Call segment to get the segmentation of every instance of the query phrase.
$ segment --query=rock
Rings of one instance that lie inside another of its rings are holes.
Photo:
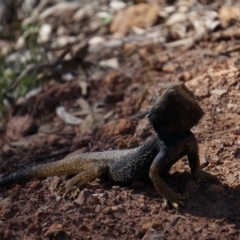
[[[232,228],[230,228],[228,233],[230,234],[228,235],[237,235],[238,233],[238,231],[236,229]]]
[[[142,231],[146,231],[150,229],[151,228],[153,228],[154,224],[152,221],[150,222],[148,222],[142,225],[141,230]]]
[[[10,229],[7,229],[3,231],[2,239],[13,239],[14,238],[14,234],[13,233]]]
[[[39,180],[31,182],[30,186],[28,186],[32,189],[36,189],[40,187],[41,186],[41,182],[42,181]]]
[[[77,198],[74,202],[78,204],[79,205],[85,204],[88,200],[89,196],[90,198],[91,192],[86,189],[83,189],[80,193]]]
[[[222,185],[212,184],[207,188],[207,193],[212,194],[217,194],[221,193],[225,190],[223,186]]]
[[[73,74],[69,73],[65,73],[67,74],[62,74],[62,76],[61,76],[63,81],[67,81],[65,82],[69,81],[73,81],[74,77]]]
[[[28,224],[26,228],[27,228],[28,231],[36,231],[37,227],[37,225],[33,223],[29,223],[31,224]]]
[[[194,232],[198,233],[202,231],[202,227],[198,227],[193,229],[194,231]]]
[[[191,180],[187,182],[186,185],[186,189],[189,196],[190,197],[195,196],[193,195],[197,192],[198,188],[198,185],[192,180]]]
[[[149,208],[147,204],[143,203],[142,205],[141,203],[141,210],[144,212],[148,212],[149,210]]]
[[[109,7],[115,10],[120,10],[126,7],[126,3],[122,1],[112,1],[109,3]]]
[[[130,121],[126,119],[118,119],[120,120],[116,123],[115,121],[111,121],[109,122],[104,125],[101,132],[105,132],[109,134],[107,135],[114,135],[116,136],[124,134],[133,134],[135,129],[134,124]]]
[[[81,135],[86,134],[91,134],[99,128],[104,124],[104,119],[102,114],[96,113],[90,113],[83,121],[81,125],[80,126]]]
[[[117,58],[112,58],[108,59],[100,61],[100,66],[107,67],[114,69],[118,69],[119,67],[119,63]]]
[[[227,93],[227,90],[225,89],[215,89],[211,91],[211,94],[215,94],[216,95],[221,96]]]
[[[201,88],[197,88],[195,92],[194,92],[196,96],[201,97],[199,98],[204,98],[209,96],[209,93],[208,88],[202,87]]]
[[[66,233],[65,232],[65,231],[62,224],[54,224],[49,227],[44,235],[46,237],[56,238],[57,236],[60,237],[59,235],[62,234]]]
[[[14,149],[9,146],[8,144],[4,144],[2,147],[2,149],[1,149],[5,156],[11,156],[15,154],[15,153]],[[2,162],[1,167],[4,168],[4,163],[3,164]]]
[[[113,206],[111,208],[112,212],[124,212],[125,211],[124,207],[120,204],[121,205]]]
[[[120,205],[108,207],[104,208],[102,212],[104,214],[108,214],[116,212],[124,212],[125,211],[124,207],[120,204]]]
[[[88,40],[90,41],[88,42],[90,46],[96,46],[105,42],[106,42],[106,39],[100,36],[94,36]]]
[[[95,212],[98,213],[102,210],[102,206],[98,204],[95,209]]]
[[[209,75],[205,74],[206,75],[196,77],[185,83],[186,87],[190,89],[191,90],[199,88],[200,85],[201,87],[202,88],[207,88],[208,90],[210,82],[210,78]]]
[[[107,207],[103,209],[102,212],[104,214],[108,214],[112,213],[112,211],[111,207]]]
[[[230,174],[230,172],[226,177],[227,181],[230,186],[232,186],[234,183],[235,182],[237,181],[237,176],[233,175],[235,174]]]
[[[152,221],[146,223],[142,225],[141,231],[147,231],[148,229],[156,227],[161,225],[161,223],[160,222],[156,220],[152,220]]]
[[[145,234],[145,232],[143,231],[136,230],[135,232],[135,236],[139,238],[142,238]]]
[[[164,72],[172,73],[175,72],[176,69],[175,68],[174,64],[170,63],[166,64],[165,64],[162,69]]]
[[[12,205],[12,201],[11,198],[4,198],[4,199],[0,201],[0,216],[1,220],[2,218],[6,218],[11,212]]]
[[[106,77],[104,81],[104,83],[109,90],[110,92],[114,92],[122,90],[125,91],[128,86],[131,85],[132,81],[132,80],[131,76],[126,74],[121,71],[117,70],[113,71],[111,71]]]
[[[48,42],[50,40],[52,31],[52,26],[49,24],[43,24],[40,29],[39,31],[38,42],[40,44],[42,44]]]
[[[143,240],[164,240],[164,236],[163,235],[158,233],[155,229],[151,228],[149,229],[148,230],[142,239]]]
[[[95,206],[100,203],[98,196],[94,196],[92,193],[88,198],[88,204],[91,206]]]
[[[136,135],[140,137],[141,138],[146,138],[150,136],[148,132],[145,130],[149,128],[149,122],[147,118],[143,118],[145,119],[140,119],[136,128]]]
[[[178,79],[181,81],[185,81],[184,82],[188,81],[192,79],[192,73],[190,71],[186,71],[178,75]]]
[[[126,119],[120,119],[118,122],[118,123],[114,130],[113,134],[115,135],[124,134],[128,134],[126,133],[130,134],[134,131],[134,127],[132,122]]]
[[[238,105],[237,104],[229,103],[227,105],[228,110],[229,109],[237,109],[238,107]]]

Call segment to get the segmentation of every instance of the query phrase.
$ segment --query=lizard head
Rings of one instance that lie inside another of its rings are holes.
[[[152,103],[147,116],[151,125],[157,133],[172,133],[185,131],[190,129],[199,122],[204,113],[198,104],[193,93],[181,82],[177,83],[167,84],[162,84],[159,89],[158,93],[153,97]]]

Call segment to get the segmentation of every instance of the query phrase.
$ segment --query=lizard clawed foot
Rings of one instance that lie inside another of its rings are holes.
[[[169,205],[173,207],[177,210],[179,209],[179,206],[183,206],[184,204],[184,200],[186,200],[186,197],[185,197],[180,194],[176,193],[172,191],[170,192],[164,196],[163,196],[165,200],[164,206],[169,206]]]
[[[75,186],[71,186],[71,187],[66,184],[65,186],[61,187],[59,191],[58,190],[59,195],[60,195],[64,198],[76,199],[79,193],[79,188]]]
[[[201,183],[199,182],[206,180],[213,181],[217,181],[219,176],[222,176],[222,174],[215,173],[209,172],[202,170],[200,170],[197,176],[196,181],[197,183]]]

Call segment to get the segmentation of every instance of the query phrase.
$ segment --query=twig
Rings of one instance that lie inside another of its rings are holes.
[[[89,45],[87,41],[84,41],[83,43],[77,46],[74,52],[74,57],[73,55],[72,59],[67,60],[63,60],[59,59],[51,63],[30,64],[25,68],[13,83],[11,87],[2,92],[2,96],[3,94],[4,98],[7,93],[8,92],[14,90],[20,83],[23,78],[30,73],[34,71],[39,71],[45,68],[56,69],[57,69],[57,66],[62,64],[76,63],[81,65],[84,72],[84,64],[94,65],[95,67],[95,64],[89,61],[84,61],[85,58],[88,53],[88,51]]]
[[[211,33],[208,38],[211,40],[216,41],[222,39],[239,38],[240,36],[240,29],[238,27],[234,26],[233,27],[225,29],[225,30],[220,31]]]
[[[223,51],[221,51],[220,50],[219,55],[227,55],[232,52],[239,51],[240,49],[240,45],[235,45],[237,46],[230,47],[227,49]]]
[[[45,63],[43,64],[29,64],[21,73],[13,83],[11,87],[2,92],[2,95],[5,97],[8,92],[13,90],[19,85],[21,81],[26,75],[35,70],[40,70],[44,68],[48,68],[47,67],[51,68],[56,65],[52,63]]]
[[[130,117],[129,116],[129,120],[133,121],[144,118],[148,112],[148,110],[146,110],[142,112],[139,112],[135,114]]]
[[[205,137],[199,138],[199,140],[205,140],[207,138],[215,137],[216,136],[227,133],[235,131],[239,131],[240,133],[240,127],[237,127],[233,128],[226,130],[214,133],[214,134],[209,135]]]
[[[74,148],[72,147],[67,147],[58,151],[56,151],[46,155],[34,157],[30,159],[30,160],[19,167],[14,171],[16,171],[23,168],[24,167],[34,162],[39,162],[45,160],[45,159],[54,157],[74,151]]]
[[[122,47],[125,43],[129,43],[134,42],[139,46],[143,46],[157,44],[162,44],[166,42],[166,38],[164,37],[163,30],[164,25],[157,25],[146,30],[143,35],[133,34],[120,38],[116,39],[112,39],[96,46],[90,46],[89,51],[89,52],[93,52],[96,53],[100,51],[104,48],[115,48]]]
[[[187,82],[186,81],[186,86],[188,87],[197,86],[199,83],[199,81],[205,78],[210,77],[210,78],[213,77],[219,77],[225,74],[230,74],[228,73],[236,72],[240,71],[240,68],[232,67],[234,68],[223,70],[221,70],[217,72],[207,73],[200,76],[194,78]]]

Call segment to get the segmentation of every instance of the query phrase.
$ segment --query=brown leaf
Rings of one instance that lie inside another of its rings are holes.
[[[123,10],[118,12],[114,18],[110,29],[112,33],[120,32],[122,35],[126,35],[132,27],[136,27],[145,29],[154,25],[156,22],[158,18],[159,7],[156,5],[154,5],[142,3],[143,4],[139,4],[132,6],[131,6]]]
[[[17,140],[24,136],[26,136],[30,134],[31,133],[33,133],[35,125],[34,124],[33,118],[29,115],[25,115],[25,116],[18,117],[14,117],[8,122],[7,127],[7,131],[6,133],[8,137],[12,140]]]

